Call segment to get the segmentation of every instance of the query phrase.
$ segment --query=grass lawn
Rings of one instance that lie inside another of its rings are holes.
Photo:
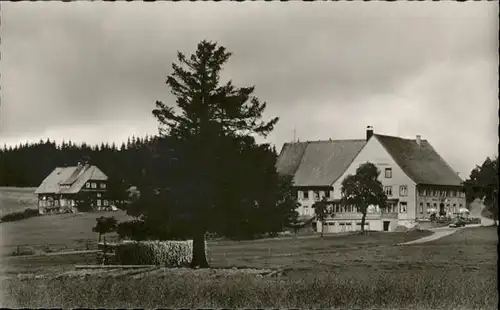
[[[95,276],[76,278],[15,280],[3,280],[4,302],[0,306],[15,307],[131,307],[149,308],[164,307],[291,307],[396,308],[419,309],[496,309],[498,301],[497,286],[497,233],[494,227],[461,229],[455,234],[430,243],[402,246],[393,244],[415,239],[429,232],[391,233],[372,233],[368,236],[329,236],[322,239],[314,238],[235,242],[209,242],[211,264],[215,267],[236,266],[240,267],[269,268],[286,267],[285,275],[274,278],[263,278],[243,274],[221,277],[202,275],[201,270],[182,275],[173,272],[136,279],[130,277],[102,278]],[[65,265],[70,268],[69,261],[80,264],[92,257],[10,257],[1,263],[13,271],[33,269],[37,264],[43,272],[59,270]]]
[[[0,241],[0,255],[9,255],[20,246],[21,250],[28,249],[32,249],[36,252],[51,250],[49,251],[84,249],[88,247],[95,248],[98,236],[91,228],[95,226],[96,218],[103,216],[113,216],[120,222],[131,218],[122,211],[110,212],[102,212],[48,215],[36,217],[14,222],[10,222],[0,223],[0,230],[1,234]]]

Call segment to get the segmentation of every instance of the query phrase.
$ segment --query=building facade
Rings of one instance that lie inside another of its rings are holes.
[[[104,209],[109,207],[110,203],[107,194],[107,183],[108,177],[98,168],[92,165],[79,163],[77,166],[69,167],[61,167],[55,168],[53,172],[46,177],[35,193],[38,197],[38,207],[41,214],[49,213],[70,212],[77,212],[77,207],[85,205],[89,210]]]
[[[298,211],[300,215],[314,216],[313,204],[325,197],[332,205],[334,216],[326,221],[325,232],[339,232],[361,230],[361,215],[356,206],[345,206],[340,203],[342,182],[348,175],[353,174],[360,165],[367,162],[375,164],[380,172],[379,179],[388,198],[388,207],[382,210],[377,206],[371,206],[368,211],[364,229],[380,231],[393,231],[399,226],[412,227],[420,222],[429,220],[432,214],[452,216],[465,206],[465,195],[460,178],[438,154],[427,141],[418,136],[414,140],[374,134],[372,128],[368,126],[365,140],[335,140],[292,143],[285,144],[280,154],[277,164],[278,173],[293,175],[297,198],[301,205]],[[317,229],[322,230],[321,223],[316,224]]]

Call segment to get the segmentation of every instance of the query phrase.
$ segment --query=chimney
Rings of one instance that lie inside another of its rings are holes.
[[[422,136],[418,135],[416,137],[416,142],[420,147],[421,143],[421,137]]]
[[[367,126],[366,131],[366,140],[368,141],[373,135],[373,127],[371,126]]]

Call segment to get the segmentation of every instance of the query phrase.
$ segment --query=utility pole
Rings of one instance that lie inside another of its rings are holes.
[[[296,142],[296,128],[294,128],[294,129],[293,133],[294,131],[293,138],[293,142]]]

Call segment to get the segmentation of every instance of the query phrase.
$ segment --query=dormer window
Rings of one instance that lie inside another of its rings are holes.
[[[100,186],[101,189],[105,189],[106,188],[106,184],[105,183],[101,183]]]
[[[86,183],[86,188],[90,188],[91,186],[89,182]]]
[[[97,184],[95,183],[91,183],[91,185],[92,189],[93,189],[97,188]]]

